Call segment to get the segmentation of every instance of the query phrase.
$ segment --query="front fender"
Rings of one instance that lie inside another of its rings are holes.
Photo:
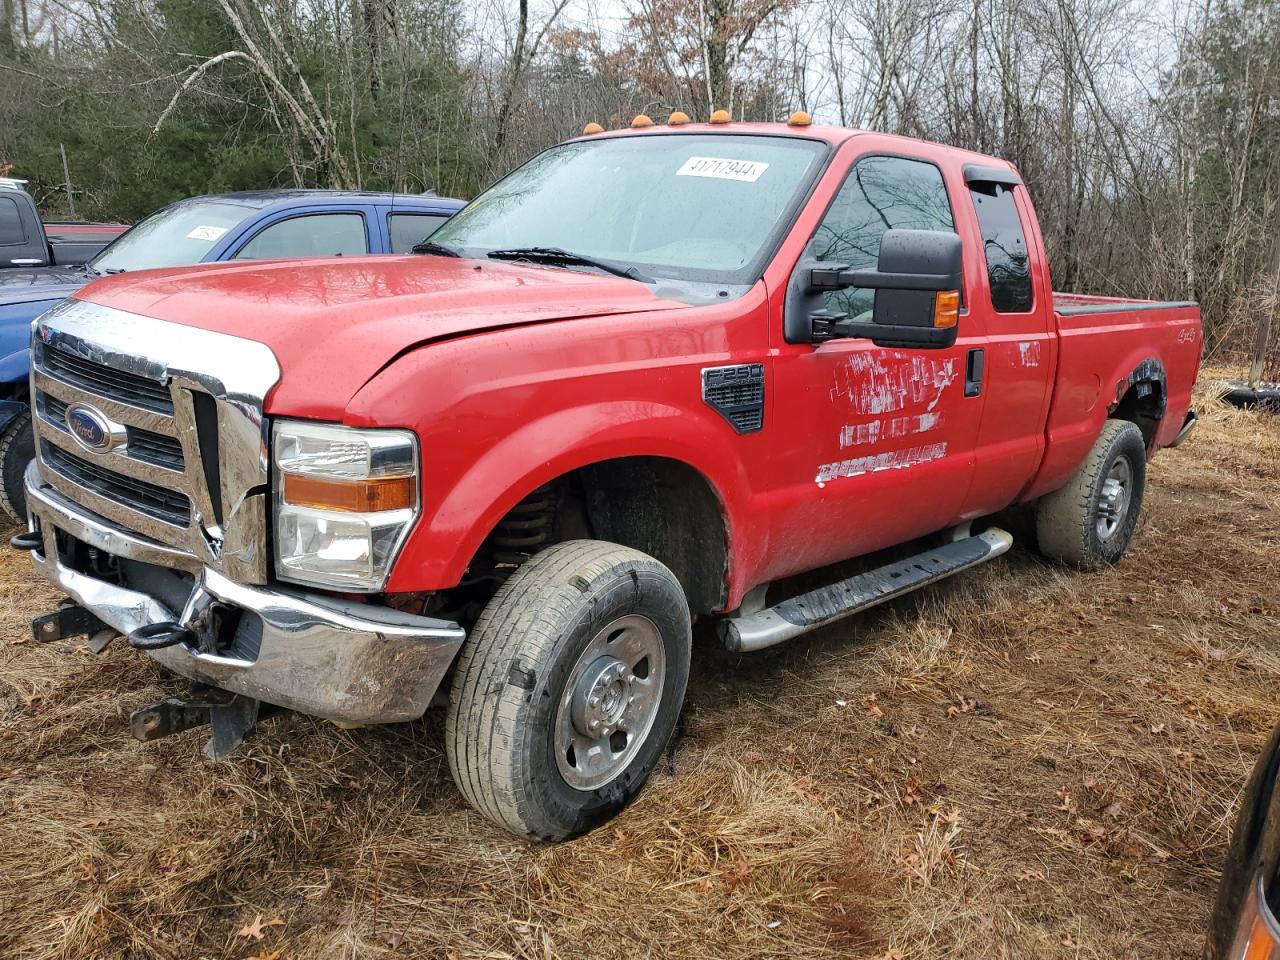
[[[736,436],[716,414],[661,403],[616,401],[565,408],[524,424],[486,449],[466,470],[441,489],[432,490],[429,465],[424,470],[424,513],[398,559],[387,589],[392,592],[444,589],[456,585],[487,535],[507,512],[537,487],[578,468],[616,458],[644,456],[669,458],[693,468],[707,480],[720,503],[730,545],[740,543],[734,532],[745,505],[734,492],[748,490],[748,481],[732,443]]]

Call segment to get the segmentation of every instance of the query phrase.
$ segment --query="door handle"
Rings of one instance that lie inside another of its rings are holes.
[[[973,348],[968,351],[966,365],[966,372],[964,390],[964,397],[975,397],[981,394],[985,363],[985,353],[984,348]]]

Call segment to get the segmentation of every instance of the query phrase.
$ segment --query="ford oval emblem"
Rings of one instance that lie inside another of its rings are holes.
[[[106,454],[126,440],[126,432],[123,426],[112,421],[94,407],[83,403],[73,403],[66,408],[65,421],[68,430],[82,448],[93,454]]]

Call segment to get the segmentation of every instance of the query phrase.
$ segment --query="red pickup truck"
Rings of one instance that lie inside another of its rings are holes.
[[[1148,457],[1186,436],[1202,341],[1197,306],[1052,294],[1040,229],[1019,174],[1005,161],[910,139],[811,125],[800,115],[787,124],[671,123],[582,136],[538,155],[467,206],[412,257],[214,265],[103,278],[44,315],[34,329],[32,388],[38,454],[26,477],[31,528],[13,539],[70,599],[32,624],[37,640],[84,634],[95,650],[119,636],[200,685],[190,694],[137,711],[131,725],[145,740],[209,721],[211,755],[224,756],[271,704],[354,725],[412,720],[439,694],[447,702],[446,749],[459,790],[483,814],[521,835],[564,839],[605,821],[637,794],[671,737],[685,693],[693,619],[713,617],[731,650],[761,649],[1002,554],[1012,537],[982,521],[1012,504],[1035,503],[1040,551],[1083,569],[1099,569],[1125,553],[1139,517]],[[795,596],[778,596],[785,577],[895,547],[874,569]]]

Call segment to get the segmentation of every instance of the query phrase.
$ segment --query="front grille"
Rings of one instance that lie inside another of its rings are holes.
[[[176,471],[183,471],[185,464],[183,450],[177,438],[153,432],[139,427],[126,426],[127,439],[126,452],[131,458]],[[42,401],[45,415],[49,422],[60,430],[66,430],[65,421],[67,404],[58,398],[44,394]]]
[[[187,526],[190,519],[190,501],[185,494],[106,469],[63,450],[43,439],[40,445],[40,456],[43,463],[67,479],[101,496],[117,502],[146,515],[177,526]]]
[[[174,413],[173,401],[167,386],[155,380],[84,359],[52,345],[45,345],[41,348],[39,360],[44,371],[59,380],[95,394],[150,411],[170,415]]]

